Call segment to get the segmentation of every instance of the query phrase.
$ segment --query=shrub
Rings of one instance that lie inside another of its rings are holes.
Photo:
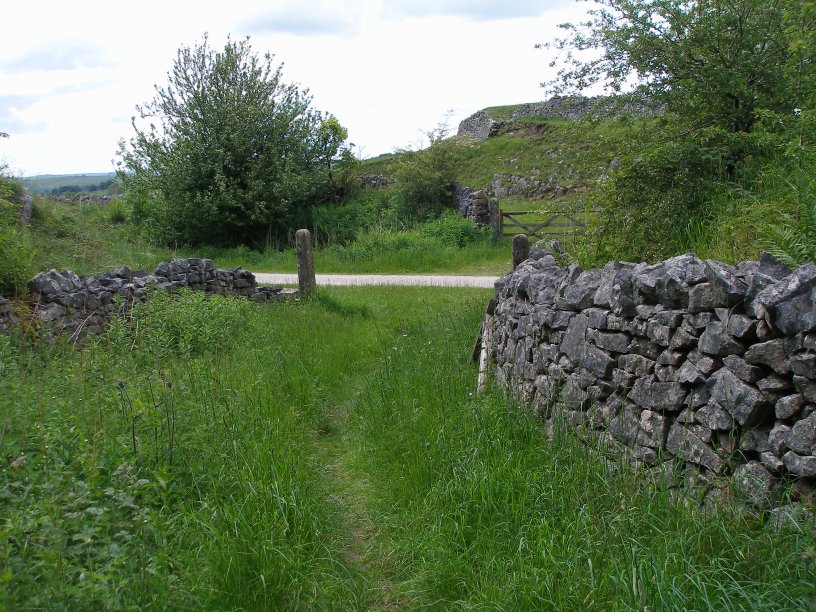
[[[451,211],[449,211],[438,219],[430,221],[420,227],[419,232],[421,236],[432,238],[446,246],[459,247],[491,242],[494,233],[490,226],[478,225]]]
[[[113,224],[119,224],[127,222],[127,212],[123,201],[119,199],[115,199],[110,202],[107,208],[107,216],[109,221]]]
[[[148,359],[162,359],[172,355],[192,356],[221,350],[227,346],[247,318],[251,304],[248,300],[216,295],[208,296],[204,293],[183,288],[172,294],[157,289],[146,303],[135,305],[129,314],[130,326],[114,320],[110,338],[124,347],[133,348]]]
[[[403,217],[422,221],[436,217],[450,204],[452,195],[452,185],[455,175],[458,161],[462,158],[465,144],[458,137],[446,138],[447,132],[443,125],[427,134],[431,145],[425,149],[417,151],[403,151],[395,165],[394,206]]]

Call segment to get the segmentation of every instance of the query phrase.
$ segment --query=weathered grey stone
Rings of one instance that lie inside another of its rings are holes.
[[[728,334],[722,322],[718,321],[711,321],[700,337],[698,343],[698,349],[700,352],[712,355],[718,355],[741,354],[745,352],[744,346],[734,338]]]
[[[679,383],[691,385],[697,385],[705,382],[707,377],[700,371],[694,363],[690,361],[686,361],[678,370],[675,376],[675,381]]]
[[[668,435],[666,447],[672,454],[688,462],[703,466],[716,473],[721,473],[725,467],[725,463],[722,457],[689,428],[675,422]]]
[[[734,268],[723,263],[711,260],[706,260],[705,265],[705,274],[709,284],[718,298],[719,306],[733,306],[741,302],[744,298],[747,291],[747,286],[742,278],[738,277]]]
[[[623,354],[618,359],[618,365],[623,370],[634,374],[640,377],[652,373],[655,365],[655,361],[636,354]]]
[[[793,378],[794,385],[797,391],[802,394],[806,401],[812,403],[816,403],[816,382],[802,376],[794,375]]]
[[[769,442],[772,429],[766,426],[764,427],[750,429],[744,432],[740,441],[740,449],[747,452],[759,453],[768,452],[772,450],[771,446]]]
[[[695,414],[695,421],[707,427],[712,430],[730,430],[734,428],[734,420],[731,414],[723,408],[717,402],[712,400],[707,404],[699,409]]]
[[[667,418],[659,413],[645,409],[640,415],[639,430],[637,437],[637,444],[654,449],[664,449],[669,427],[669,422]]]
[[[588,328],[596,330],[607,330],[607,323],[610,313],[606,310],[599,308],[590,308],[584,310],[582,314],[588,317]]]
[[[771,414],[772,409],[771,405],[759,391],[743,382],[727,368],[721,368],[712,377],[715,381],[711,394],[712,398],[721,406],[731,413],[737,423],[743,426],[749,427],[766,421]]]
[[[761,273],[776,279],[780,280],[790,275],[792,271],[788,265],[782,262],[768,252],[762,252],[760,256],[758,271]]]
[[[697,350],[692,350],[687,356],[688,361],[690,361],[706,376],[708,376],[717,370],[722,365],[718,358],[703,354]]]
[[[664,366],[677,366],[685,361],[685,355],[679,352],[670,350],[664,350],[658,357],[656,361],[657,365]]]
[[[670,340],[669,347],[672,350],[683,350],[692,348],[697,346],[698,340],[698,336],[690,333],[685,329],[681,327],[676,330]]]
[[[731,314],[728,318],[726,328],[728,333],[738,339],[750,339],[755,337],[757,321],[747,316],[738,314]]]
[[[670,327],[659,324],[656,320],[652,320],[647,323],[646,332],[647,337],[648,337],[657,344],[663,347],[668,347],[672,337],[672,330]]]
[[[778,303],[774,306],[774,326],[784,334],[789,335],[804,332],[808,332],[816,328],[816,288],[811,288],[810,290]]]
[[[787,441],[787,447],[791,450],[801,455],[812,455],[816,454],[816,412],[808,417],[797,422],[793,426],[791,430],[791,434]]]
[[[586,339],[586,333],[588,325],[588,318],[582,315],[577,315],[571,319],[560,347],[562,351],[573,363],[580,363],[583,359],[587,344]]]
[[[779,457],[768,451],[760,453],[760,463],[773,474],[776,475],[780,474],[784,468],[784,462]]]
[[[816,353],[807,352],[809,353],[800,353],[791,358],[789,364],[791,369],[795,374],[812,380],[816,379]]]
[[[737,493],[758,509],[764,509],[771,506],[776,497],[775,490],[777,480],[759,461],[752,461],[736,468],[732,477],[732,486]]]
[[[792,434],[792,429],[788,426],[783,424],[777,423],[769,433],[768,440],[769,450],[778,456],[782,456],[787,449],[788,451],[787,442]]]
[[[586,337],[597,346],[604,350],[617,353],[625,353],[628,349],[630,341],[629,337],[625,334],[618,332],[602,332],[589,329]]]
[[[599,285],[594,297],[594,303],[598,306],[607,308],[618,316],[628,317],[633,315],[635,306],[632,278],[633,264],[617,262],[610,262],[603,268]]]
[[[762,318],[773,311],[778,304],[789,301],[798,296],[809,292],[816,284],[816,265],[808,264],[799,268],[785,278],[767,286],[758,293],[747,308],[748,314],[758,318]],[[791,333],[807,330],[797,329]]]
[[[628,348],[628,352],[643,356],[655,361],[662,351],[661,347],[644,338],[634,338]]]
[[[751,364],[759,364],[767,366],[780,374],[786,374],[790,372],[789,362],[784,347],[784,342],[781,338],[761,343],[752,345],[745,353],[744,357],[745,361]]]
[[[628,329],[629,323],[628,319],[611,313],[607,316],[606,329],[609,331],[625,331]]]
[[[773,373],[756,381],[756,387],[766,395],[782,393],[784,396],[784,392],[789,391],[793,389],[793,385],[790,378],[781,376]]]
[[[618,441],[628,446],[634,446],[637,441],[638,434],[640,430],[640,423],[638,410],[631,406],[626,406],[618,415],[611,420],[609,427],[609,433]]]
[[[602,279],[603,272],[600,268],[581,272],[575,280],[564,288],[556,298],[555,303],[556,308],[563,310],[571,310],[578,311],[591,307],[594,303],[594,298]]]
[[[589,344],[585,348],[583,362],[583,366],[599,378],[610,378],[616,363],[616,360],[599,348],[593,345]]]
[[[562,388],[559,396],[561,404],[567,409],[580,410],[585,407],[587,400],[587,393],[581,389],[577,382],[573,377],[568,377]]]
[[[662,412],[679,412],[682,408],[686,395],[686,391],[680,383],[672,382],[656,382],[652,376],[645,376],[638,379],[627,397],[636,404],[645,409],[654,410]]]
[[[652,319],[660,325],[668,327],[675,331],[682,323],[685,311],[681,310],[661,310],[653,313]]]
[[[723,359],[723,365],[733,372],[736,376],[745,382],[750,383],[755,383],[763,376],[764,372],[762,368],[751,365],[741,358],[735,355],[729,355]]]
[[[775,406],[775,414],[777,419],[790,419],[798,416],[805,404],[804,397],[799,393],[786,396],[778,400]]]
[[[786,468],[793,474],[800,477],[808,478],[812,478],[816,477],[816,456],[801,456],[792,451],[784,455],[782,459]]]
[[[44,323],[49,323],[61,319],[66,315],[67,311],[63,305],[56,303],[49,303],[40,306],[37,310],[36,313],[37,318]]]
[[[677,370],[677,368],[673,366],[656,366],[655,371],[655,378],[660,382],[676,382],[675,377]]]
[[[631,389],[636,379],[636,375],[621,369],[614,369],[612,376],[612,385],[616,390],[619,393],[623,394]]]

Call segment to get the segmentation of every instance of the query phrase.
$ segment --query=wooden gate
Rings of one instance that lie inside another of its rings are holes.
[[[583,234],[586,227],[588,214],[598,212],[594,210],[577,210],[518,211],[512,212],[499,211],[499,235],[508,236],[523,233],[530,237],[547,238],[553,238],[558,237],[562,238],[573,237]],[[535,215],[539,219],[529,219],[525,221],[523,217],[529,217]]]

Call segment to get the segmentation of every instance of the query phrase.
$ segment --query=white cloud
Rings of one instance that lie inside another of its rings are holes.
[[[490,21],[539,16],[545,12],[566,6],[576,0],[552,0],[545,2],[538,0],[506,0],[499,2],[492,0],[383,0],[383,11],[386,16],[393,17],[414,17],[455,16],[476,21]]]
[[[296,4],[280,4],[267,8],[240,22],[239,27],[249,35],[262,35],[285,34],[296,36],[354,36],[359,32],[360,18],[360,4],[353,2],[340,3],[323,0],[305,0]]]
[[[38,27],[7,30],[0,48],[0,131],[8,131],[12,138],[0,140],[0,152],[20,174],[109,171],[119,139],[132,137],[130,121],[136,106],[153,98],[153,84],[163,85],[179,46],[197,44],[208,31],[210,44],[217,49],[231,33],[234,39],[250,33],[252,49],[260,55],[268,51],[284,64],[283,79],[310,88],[316,108],[333,113],[349,130],[349,137],[367,157],[416,143],[423,130],[431,129],[453,108],[452,129],[462,117],[486,106],[541,100],[543,93],[539,85],[548,75],[546,52],[534,50],[534,44],[554,35],[557,23],[580,19],[586,5],[509,0],[505,2],[448,0],[393,3],[389,0],[276,0],[264,7],[254,0],[235,0],[231,2],[143,0],[136,11],[132,6],[94,0],[56,1],[30,0],[11,4],[6,10],[9,23],[36,23]],[[91,43],[81,44],[64,32],[88,32]],[[30,70],[11,69],[27,64]]]

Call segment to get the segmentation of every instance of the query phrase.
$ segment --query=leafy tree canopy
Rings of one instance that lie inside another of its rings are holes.
[[[736,132],[751,130],[758,109],[789,112],[803,101],[802,82],[814,79],[816,48],[807,45],[808,34],[816,27],[813,3],[800,0],[593,0],[599,8],[589,11],[589,21],[577,24],[562,24],[568,35],[553,43],[541,46],[560,52],[551,65],[560,65],[558,76],[548,84],[556,92],[579,91],[599,83],[616,92],[636,83],[640,92],[665,105],[667,110],[691,122],[692,126],[712,125]]]
[[[212,50],[205,35],[202,44],[179,49],[165,87],[156,86],[155,99],[137,108],[138,116],[133,121],[135,135],[128,144],[120,143],[119,174],[133,202],[135,215],[146,220],[164,242],[226,244],[267,242],[280,239],[303,217],[305,209],[317,199],[325,198],[330,188],[326,174],[341,151],[347,133],[334,118],[312,109],[308,91],[282,81],[282,67],[273,65],[273,56],[267,53],[261,57],[253,53],[248,40],[228,41],[220,51]]]

